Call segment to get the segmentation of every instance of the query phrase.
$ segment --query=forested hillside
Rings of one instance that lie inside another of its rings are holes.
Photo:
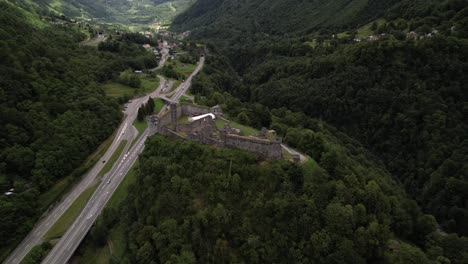
[[[333,1],[319,0],[312,1],[294,0],[281,0],[265,1],[257,0],[251,1],[199,0],[189,10],[176,18],[173,25],[175,29],[196,29],[196,33],[206,37],[227,38],[234,33],[235,38],[242,34],[253,35],[296,33],[300,34],[311,33],[321,27],[346,28],[352,28],[366,21],[380,17],[386,9],[399,0],[382,1],[378,0],[365,1],[359,0],[337,0]]]
[[[4,257],[5,249],[13,247],[30,229],[38,217],[56,197],[59,192],[48,195],[48,191],[59,181],[69,175],[76,179],[85,171],[75,171],[98,146],[111,135],[119,122],[121,115],[119,108],[115,100],[107,98],[98,83],[114,78],[120,72],[134,65],[141,65],[148,54],[140,45],[122,42],[122,48],[132,49],[132,54],[101,52],[95,48],[80,46],[79,42],[85,39],[85,35],[72,25],[55,26],[39,19],[38,15],[24,10],[12,3],[1,0],[0,5],[0,172],[0,214],[2,218],[0,225],[0,258]],[[13,194],[9,196],[3,194],[13,188]],[[65,191],[66,182],[59,191]],[[44,199],[45,195],[53,199]]]
[[[159,137],[152,138],[140,159],[140,166],[136,182],[129,190],[129,194],[118,210],[111,209],[104,212],[104,216],[91,231],[90,240],[98,246],[105,244],[111,229],[118,226],[123,232],[124,250],[119,258],[112,258],[119,263],[350,263],[446,263],[450,259],[454,264],[466,261],[463,251],[468,245],[468,239],[461,240],[454,236],[443,236],[435,232],[436,224],[434,217],[422,214],[415,202],[407,198],[388,173],[357,143],[328,127],[322,127],[314,120],[308,121],[318,128],[314,131],[295,128],[301,133],[305,133],[322,141],[324,155],[319,164],[311,161],[301,166],[285,161],[260,162],[253,156],[244,152],[218,149],[189,142],[173,141]],[[425,248],[426,254],[418,246]]]
[[[226,55],[227,59],[220,59],[205,71],[206,75],[197,79],[194,85],[200,95],[208,96],[209,102],[232,103],[213,91],[227,92],[248,103],[245,112],[254,126],[256,108],[248,106],[258,102],[270,108],[284,107],[327,122],[362,143],[378,157],[392,174],[420,204],[425,212],[435,214],[444,231],[468,235],[468,173],[466,165],[468,150],[467,118],[468,100],[467,77],[468,41],[468,2],[464,0],[436,1],[371,1],[357,9],[357,1],[352,1],[339,12],[333,8],[340,0],[327,5],[319,1],[293,3],[289,0],[287,5],[281,5],[282,1],[256,1],[242,2],[201,0],[190,10],[175,21],[174,30],[194,26],[193,37],[209,44],[214,56]],[[272,120],[269,124],[288,139],[290,131]],[[330,11],[312,15],[322,8]],[[307,10],[307,15],[297,10]],[[235,71],[227,71],[231,65]],[[216,7],[208,11],[211,4]],[[278,10],[285,11],[281,16]]]

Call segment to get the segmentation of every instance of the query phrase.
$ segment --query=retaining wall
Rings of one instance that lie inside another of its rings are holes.
[[[281,143],[278,141],[274,141],[258,138],[245,137],[231,134],[227,134],[224,138],[224,143],[225,147],[239,149],[255,153],[267,158],[272,159],[282,159],[282,152]]]

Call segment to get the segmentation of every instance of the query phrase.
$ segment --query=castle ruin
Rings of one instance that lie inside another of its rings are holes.
[[[263,129],[259,137],[247,136],[242,135],[242,133],[239,129],[231,128],[228,120],[224,119],[223,113],[220,107],[216,106],[211,108],[182,103],[178,105],[170,104],[168,111],[160,115],[154,115],[149,117],[150,128],[153,134],[155,133],[165,135],[170,137],[192,141],[215,146],[243,150],[254,153],[264,158],[271,159],[283,159],[281,143],[277,138],[275,132]],[[218,128],[214,119],[209,115],[193,121],[189,122],[188,117],[205,115],[211,113],[218,119],[226,121],[224,127]]]

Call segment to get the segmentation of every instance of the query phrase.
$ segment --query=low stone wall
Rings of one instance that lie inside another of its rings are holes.
[[[224,138],[224,147],[239,149],[255,153],[266,158],[273,159],[282,159],[282,152],[281,143],[278,141],[274,141],[258,138],[245,137],[231,134],[227,134]]]

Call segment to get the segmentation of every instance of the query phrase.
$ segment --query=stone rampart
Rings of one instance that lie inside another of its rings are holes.
[[[280,141],[275,141],[259,138],[247,137],[230,134],[224,135],[224,146],[230,148],[234,148],[243,150],[255,153],[266,158],[273,159],[282,159],[282,149]]]

